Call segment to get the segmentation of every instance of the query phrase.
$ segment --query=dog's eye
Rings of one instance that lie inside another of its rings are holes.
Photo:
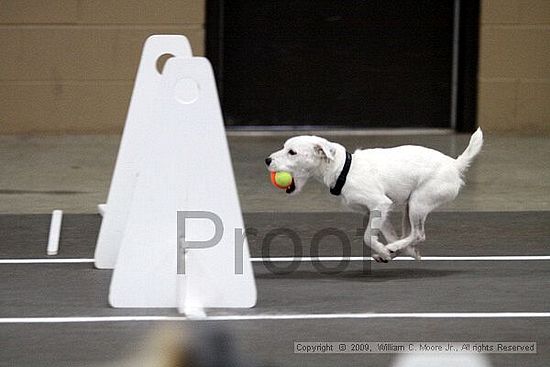
[[[291,150],[288,151],[288,154],[291,155],[296,155],[297,154],[296,151],[295,151],[291,149]]]

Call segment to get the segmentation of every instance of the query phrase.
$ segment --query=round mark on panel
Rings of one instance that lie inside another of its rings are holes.
[[[198,99],[199,95],[199,87],[198,83],[194,80],[189,78],[185,78],[179,80],[176,85],[174,91],[176,100],[183,104],[189,104],[194,103]]]

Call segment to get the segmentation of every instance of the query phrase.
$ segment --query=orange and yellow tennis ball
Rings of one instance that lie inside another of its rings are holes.
[[[291,174],[287,172],[271,172],[271,181],[274,186],[280,189],[285,189],[289,188],[292,184],[293,178]]]

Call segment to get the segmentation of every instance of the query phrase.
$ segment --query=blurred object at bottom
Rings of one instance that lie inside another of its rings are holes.
[[[462,367],[466,366],[471,367],[492,367],[489,361],[485,356],[478,354],[464,353],[466,354],[433,353],[435,354],[402,354],[396,359],[392,365],[392,367]]]
[[[259,364],[242,356],[235,344],[235,338],[227,329],[218,327],[211,327],[206,330],[201,328],[200,330],[180,324],[172,324],[159,326],[145,341],[141,348],[131,348],[137,350],[136,354],[115,362],[95,366],[98,367],[207,367],[267,367],[273,365]]]

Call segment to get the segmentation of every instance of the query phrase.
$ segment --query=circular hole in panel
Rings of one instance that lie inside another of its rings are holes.
[[[164,67],[168,59],[169,59],[175,56],[174,55],[169,53],[167,53],[160,56],[159,57],[156,62],[156,68],[159,74],[162,74]]]

